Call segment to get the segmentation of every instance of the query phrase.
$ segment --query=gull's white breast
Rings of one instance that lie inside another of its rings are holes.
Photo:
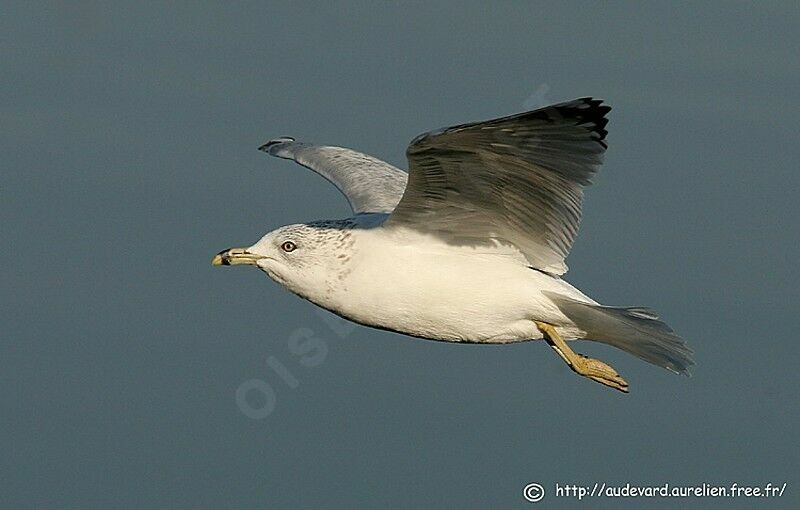
[[[546,290],[593,302],[566,282],[529,268],[512,254],[501,255],[499,250],[445,244],[431,236],[410,232],[398,235],[381,228],[354,230],[353,253],[343,277],[338,282],[328,302],[318,304],[359,323],[435,340],[474,342],[509,342],[543,338],[533,320],[545,321],[560,327],[565,336],[580,336],[580,331],[541,291]]]

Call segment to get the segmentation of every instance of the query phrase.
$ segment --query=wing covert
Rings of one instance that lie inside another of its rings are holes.
[[[608,107],[599,100],[582,98],[536,110],[484,122],[464,124],[424,134],[414,139],[407,150],[409,165],[409,181],[403,197],[385,224],[386,228],[405,227],[432,233],[454,243],[479,244],[494,240],[515,246],[533,267],[555,274],[562,274],[568,270],[564,261],[576,237],[580,221],[583,191],[599,168],[607,146],[605,142]]]

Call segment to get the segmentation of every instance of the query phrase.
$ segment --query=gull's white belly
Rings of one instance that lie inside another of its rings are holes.
[[[473,249],[447,246],[387,245],[381,242],[376,246],[367,246],[359,239],[359,250],[347,275],[341,281],[327,303],[318,303],[352,320],[368,325],[437,340],[475,342],[507,342],[539,339],[543,337],[533,321],[538,320],[557,325],[565,337],[578,337],[582,334],[541,291],[547,290],[591,301],[563,280],[556,279],[527,267],[512,258],[494,254],[479,254]]]

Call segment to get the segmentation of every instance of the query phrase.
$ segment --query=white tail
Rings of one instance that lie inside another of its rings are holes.
[[[675,334],[671,328],[659,319],[654,311],[641,307],[611,307],[581,302],[549,291],[547,295],[570,320],[587,333],[586,339],[608,344],[630,353],[648,362],[679,374],[689,375],[689,367],[694,365],[693,352],[686,344],[682,338]]]

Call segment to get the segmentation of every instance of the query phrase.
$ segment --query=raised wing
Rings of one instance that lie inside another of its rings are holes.
[[[298,142],[289,137],[271,140],[258,149],[274,156],[295,161],[321,175],[336,186],[345,195],[354,213],[390,213],[395,207],[403,194],[408,177],[407,173],[383,161],[365,154],[341,147],[315,145]]]
[[[498,241],[516,247],[533,267],[559,276],[567,271],[565,259],[577,234],[580,220],[583,189],[598,170],[607,146],[605,142],[608,107],[599,100],[583,98],[532,111],[484,122],[465,124],[424,134],[413,140],[407,150],[410,169],[409,181],[403,197],[384,225],[388,228],[404,227],[432,233],[452,243],[465,244],[484,244]]]

